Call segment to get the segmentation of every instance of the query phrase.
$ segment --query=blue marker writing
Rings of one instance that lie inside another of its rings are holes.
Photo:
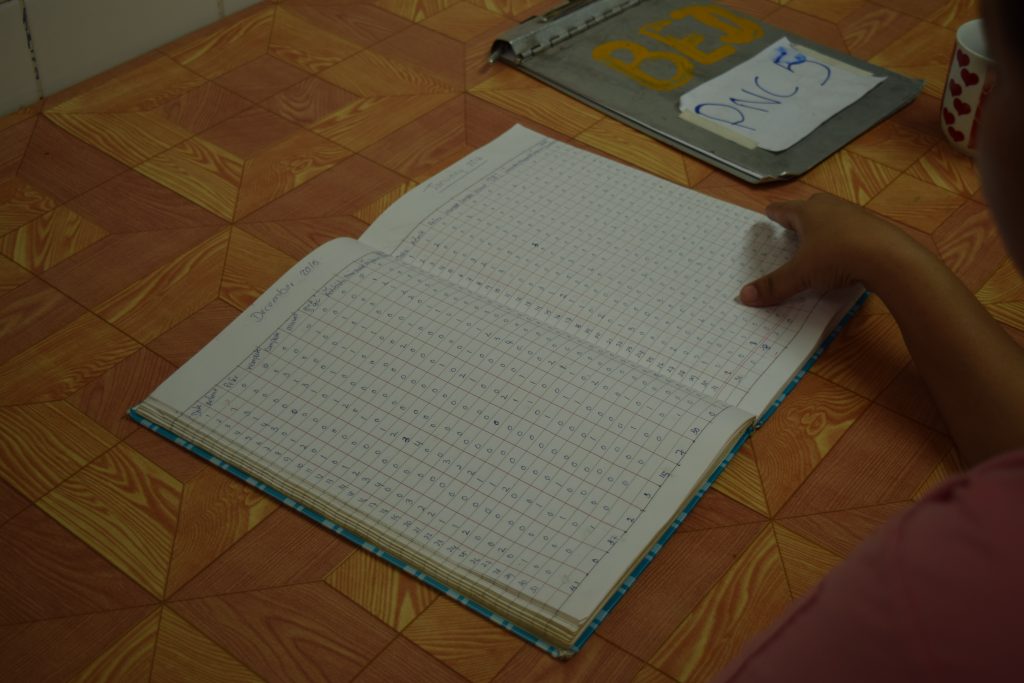
[[[819,85],[825,85],[831,77],[831,68],[826,64],[816,61],[808,59],[804,54],[785,46],[778,46],[776,49],[777,53],[773,61],[774,64],[792,73],[796,73],[793,68],[804,65],[813,65],[824,69],[825,73],[824,78]]]

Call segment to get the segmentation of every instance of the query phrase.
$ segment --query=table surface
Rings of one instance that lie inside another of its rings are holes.
[[[123,680],[500,680],[702,681],[714,674],[742,645],[851,552],[860,540],[956,469],[956,453],[884,304],[871,299],[770,421],[749,443],[578,656],[562,663],[131,422],[124,413],[217,333],[298,258],[333,236],[358,235],[394,198],[515,123],[619,159],[713,196],[760,210],[770,201],[828,191],[889,217],[942,258],[1016,338],[1024,341],[1024,288],[998,241],[972,161],[952,151],[938,133],[939,100],[957,24],[978,14],[976,3],[963,0],[736,0],[726,3],[765,21],[927,82],[920,98],[793,183],[753,188],[662,145],[505,66],[483,66],[492,37],[552,4],[527,0],[310,0],[261,4],[0,121],[0,606],[0,668],[18,681],[99,677]]]

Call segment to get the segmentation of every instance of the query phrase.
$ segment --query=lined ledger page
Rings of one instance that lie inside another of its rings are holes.
[[[742,285],[786,262],[796,249],[795,236],[761,216],[518,127],[402,198],[376,221],[361,240],[409,263],[590,342],[713,397],[760,416],[836,321],[854,302],[859,292],[848,291],[819,296],[807,293],[770,309],[750,309],[734,300]]]
[[[528,605],[550,604],[549,618],[578,623],[586,621],[698,486],[751,418],[568,334],[350,240],[337,240],[312,253],[139,406],[141,413],[476,600],[491,591],[521,614]]]

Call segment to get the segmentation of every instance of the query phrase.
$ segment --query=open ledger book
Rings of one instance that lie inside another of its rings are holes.
[[[765,417],[859,295],[857,291],[801,296],[772,309],[748,309],[734,300],[742,284],[784,262],[793,252],[796,237],[761,216],[518,127],[403,196],[357,240],[337,239],[318,248],[294,266],[210,343],[132,411],[138,420],[418,576],[559,657],[574,653],[651,558],[751,427]]]

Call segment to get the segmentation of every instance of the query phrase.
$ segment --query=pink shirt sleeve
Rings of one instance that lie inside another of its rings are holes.
[[[719,683],[818,681],[883,683],[890,681],[1024,681],[1024,452],[1004,454],[940,485],[920,502],[886,524],[765,633],[758,637],[715,679]]]

